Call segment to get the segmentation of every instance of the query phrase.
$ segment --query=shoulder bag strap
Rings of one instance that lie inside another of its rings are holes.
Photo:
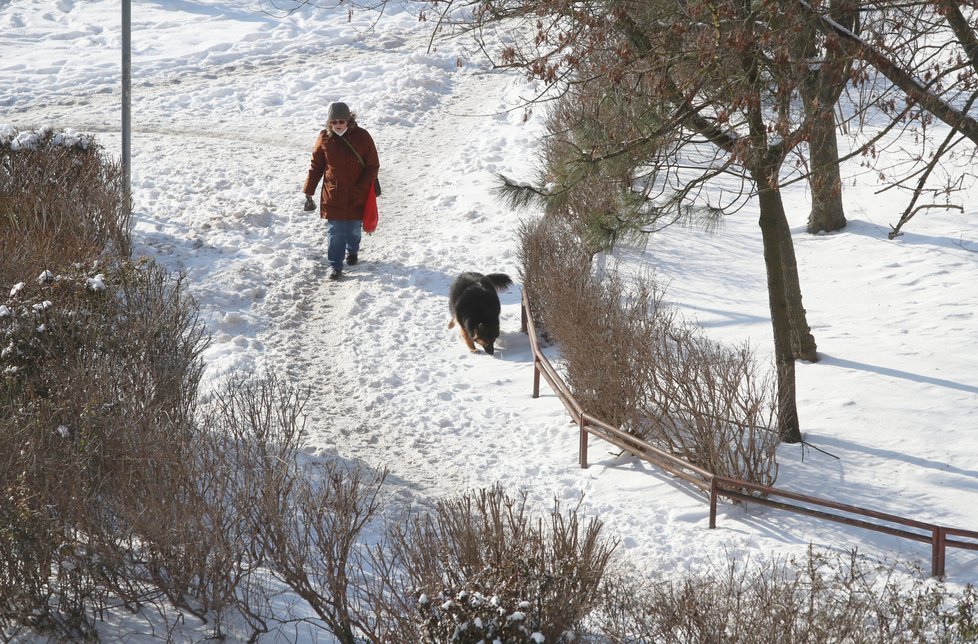
[[[362,157],[356,150],[352,144],[343,137],[341,136],[341,140],[347,145],[356,156],[362,168],[365,168],[365,163]],[[379,178],[375,178],[374,183],[374,187],[376,195],[381,195],[381,189],[379,181]]]
[[[365,163],[362,157],[356,150],[353,145],[342,136],[338,137],[347,145],[356,156],[361,166],[365,168]]]

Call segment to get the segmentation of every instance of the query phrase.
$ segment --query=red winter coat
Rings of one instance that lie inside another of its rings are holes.
[[[358,127],[354,121],[350,121],[348,128],[342,137],[328,129],[321,131],[314,146],[310,166],[303,190],[306,195],[313,195],[320,180],[323,180],[320,202],[320,216],[325,219],[346,220],[361,220],[370,187],[376,178],[379,170],[379,159],[373,139],[365,129]],[[350,143],[362,157],[364,166],[361,162],[343,139]]]

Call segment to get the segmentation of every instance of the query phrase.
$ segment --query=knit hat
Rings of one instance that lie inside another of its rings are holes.
[[[351,116],[351,112],[348,106],[342,102],[335,102],[330,104],[328,115],[328,120],[350,120]]]

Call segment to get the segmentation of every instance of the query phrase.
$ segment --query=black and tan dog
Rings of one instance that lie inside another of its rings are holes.
[[[449,306],[452,318],[448,326],[452,328],[457,322],[463,340],[472,353],[477,351],[475,344],[481,345],[490,356],[494,353],[494,343],[499,335],[499,317],[501,308],[498,292],[511,286],[513,282],[508,275],[500,273],[485,275],[473,272],[466,272],[459,275],[452,284],[449,296]]]

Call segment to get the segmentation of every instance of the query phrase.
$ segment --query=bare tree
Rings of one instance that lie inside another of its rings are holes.
[[[792,357],[816,360],[815,344],[805,315],[793,246],[780,195],[787,157],[806,151],[813,198],[809,232],[831,231],[844,227],[835,114],[839,98],[848,90],[844,128],[861,139],[849,157],[861,155],[882,183],[910,191],[910,203],[890,237],[919,210],[949,206],[946,199],[962,178],[947,173],[941,186],[927,186],[963,140],[978,141],[978,124],[970,114],[978,85],[978,20],[973,9],[948,0],[896,3],[826,0],[791,3],[737,0],[694,2],[671,0],[561,3],[550,0],[487,0],[479,4],[475,22],[483,32],[487,25],[508,25],[510,40],[498,57],[502,64],[527,69],[531,75],[563,90],[583,119],[552,131],[561,139],[572,170],[544,177],[555,189],[546,194],[591,223],[585,230],[613,236],[662,224],[662,211],[729,213],[753,197],[758,200],[783,412],[780,424],[788,440],[797,440]],[[883,137],[898,141],[909,131],[921,147],[907,163],[880,170]],[[645,201],[606,196],[623,167],[625,176],[639,181]],[[590,104],[599,106],[595,117],[605,128],[582,136]],[[935,116],[953,128],[937,146],[930,126]],[[863,130],[874,111],[881,113],[880,133],[866,140]],[[926,193],[945,196],[945,203],[919,203]],[[881,82],[866,66],[875,67],[885,80]],[[603,173],[594,169],[603,163],[613,168]]]
[[[548,0],[503,0],[482,3],[476,17],[479,24],[510,24],[513,33],[527,32],[528,38],[515,41],[501,51],[501,63],[527,69],[534,76],[580,97],[589,92],[602,98],[602,114],[619,113],[618,130],[584,146],[576,141],[577,165],[586,166],[629,157],[645,201],[638,208],[647,214],[643,222],[660,221],[664,211],[722,214],[736,211],[752,198],[758,199],[779,383],[779,429],[787,442],[801,439],[795,399],[794,359],[818,359],[803,307],[792,239],[779,189],[785,159],[811,138],[816,115],[825,120],[824,112],[803,110],[802,86],[807,81],[812,105],[818,104],[818,91],[828,92],[830,74],[811,76],[807,62],[796,59],[800,52],[809,54],[814,39],[800,12],[781,3],[731,0],[697,3],[671,0],[559,3]],[[641,216],[615,222],[643,226]],[[557,192],[574,188],[556,185]],[[799,44],[807,35],[809,47]]]
[[[884,100],[877,96],[868,97],[888,116],[884,128],[914,128],[914,138],[922,141],[922,150],[908,169],[896,176],[878,175],[893,186],[909,192],[909,202],[889,237],[897,237],[902,226],[920,211],[933,208],[962,208],[950,203],[949,196],[961,188],[971,168],[964,166],[948,169],[962,156],[970,167],[978,140],[978,123],[972,111],[978,95],[978,16],[973,2],[963,3],[946,0],[920,0],[916,2],[896,3],[861,1],[855,10],[862,16],[860,31],[856,31],[820,3],[809,0],[796,0],[797,6],[813,20],[812,25],[827,37],[833,39],[841,56],[858,60],[872,67],[904,95]],[[950,127],[936,144],[930,131],[934,118]],[[934,197],[936,202],[919,203],[923,195]],[[944,170],[940,184],[933,181],[939,170]]]

